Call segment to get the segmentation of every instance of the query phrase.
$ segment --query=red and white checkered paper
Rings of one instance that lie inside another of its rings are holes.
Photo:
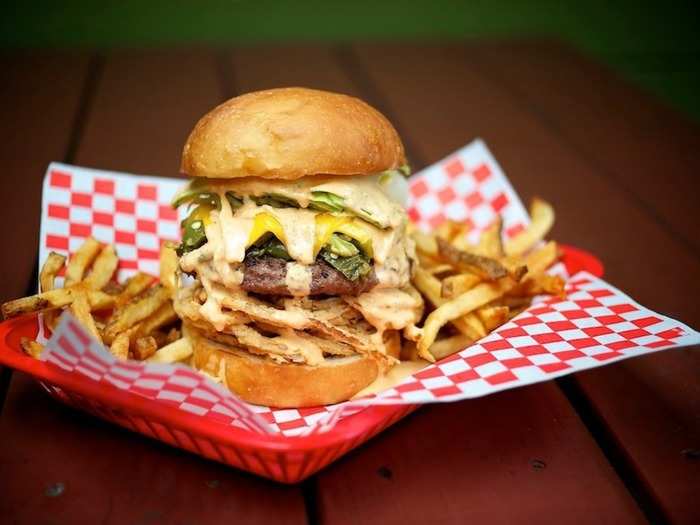
[[[170,365],[117,361],[99,342],[93,341],[73,318],[65,316],[48,344],[42,359],[91,381],[104,381],[151,399],[155,403],[164,403],[219,424],[233,425],[259,433],[279,433],[290,436],[327,431],[339,421],[375,404],[448,402],[477,397],[558,377],[566,374],[657,351],[700,343],[700,334],[681,323],[646,309],[618,290],[584,271],[569,278],[566,299],[542,298],[528,310],[468,348],[414,374],[395,387],[375,395],[335,405],[303,409],[271,409],[247,404],[208,378],[183,365]],[[122,263],[120,278],[139,269],[157,275],[159,243],[179,237],[177,214],[169,208],[170,199],[183,182],[175,179],[150,178],[81,168],[54,163],[49,167],[44,185],[40,255],[42,262],[51,250],[69,254],[90,234],[104,242],[115,243]],[[516,235],[529,221],[526,211],[495,160],[481,141],[476,141],[412,177],[409,216],[422,227],[431,229],[447,218],[472,221],[476,236],[501,213],[506,236]]]

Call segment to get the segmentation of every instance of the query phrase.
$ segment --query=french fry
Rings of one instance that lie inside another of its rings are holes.
[[[461,270],[468,272],[475,273],[484,279],[492,281],[506,276],[508,273],[507,269],[497,260],[457,249],[441,238],[437,238],[438,251],[442,260],[451,264]]]
[[[417,250],[416,255],[419,263],[422,268],[429,269],[440,265],[447,264],[440,261],[435,258],[425,254]]]
[[[103,292],[113,296],[117,296],[123,292],[125,286],[114,281],[109,281],[102,289]]]
[[[450,276],[443,279],[441,285],[441,297],[448,299],[458,296],[476,286],[481,280],[480,276],[470,273],[463,273],[456,275]]]
[[[534,198],[530,208],[531,222],[527,229],[505,243],[505,251],[507,255],[522,255],[531,249],[547,235],[554,223],[555,217],[554,209],[550,204],[543,200],[538,198]]]
[[[491,306],[504,306],[508,307],[511,311],[523,307],[527,308],[531,303],[531,297],[518,297],[510,295],[511,291],[508,294],[490,303]]]
[[[159,363],[171,363],[185,360],[192,355],[193,349],[189,338],[183,337],[157,350],[147,361]]]
[[[70,305],[73,300],[73,293],[72,289],[66,288],[59,288],[39,294],[17,299],[7,302],[2,305],[2,314],[4,319],[8,319],[29,313],[63,307]]]
[[[446,220],[437,227],[434,234],[451,243],[455,237],[459,235],[462,231],[463,225],[455,221],[451,220]]]
[[[134,299],[128,304],[121,309],[114,312],[104,331],[104,337],[107,344],[111,343],[118,334],[130,328],[134,325],[150,316],[155,312],[168,300],[169,296],[168,291],[161,285],[158,285],[148,290],[141,296]]]
[[[473,340],[478,340],[487,335],[486,329],[478,317],[473,313],[469,313],[451,321],[452,325],[456,327],[460,332]]]
[[[447,301],[441,295],[441,282],[435,277],[419,267],[416,270],[414,277],[414,284],[423,295],[437,308]],[[485,329],[479,319],[472,314],[468,314],[461,318],[452,320],[452,324],[462,333],[468,336],[474,340],[477,340],[486,335]]]
[[[474,249],[475,254],[498,259],[505,256],[502,241],[502,218],[499,216],[490,227],[485,230],[480,237],[479,242]]]
[[[508,316],[508,320],[510,320],[517,316],[521,313],[525,311],[529,306],[530,305],[524,305],[514,308],[510,308]]]
[[[174,327],[170,329],[170,330],[167,334],[166,338],[166,342],[169,343],[173,342],[178,339],[182,337],[182,331],[177,328]]]
[[[176,271],[178,267],[178,258],[174,246],[170,243],[164,243],[160,252],[160,281],[167,290],[173,297],[176,289]]]
[[[555,241],[550,241],[542,247],[530,253],[524,258],[530,275],[543,273],[548,268],[558,259],[558,247]]]
[[[40,291],[43,293],[54,289],[56,276],[65,263],[66,257],[55,252],[51,252],[43,265],[40,274]],[[47,311],[44,315],[45,322],[49,327],[53,328],[56,322],[57,317],[57,313],[52,311]]]
[[[86,291],[79,287],[73,290],[73,300],[68,309],[91,335],[101,342],[102,338],[95,324],[95,322],[90,312],[90,305]]]
[[[117,335],[112,342],[109,348],[110,352],[117,358],[121,360],[127,360],[128,358],[130,342],[130,335],[128,330]]]
[[[70,258],[66,269],[65,280],[65,286],[69,286],[82,280],[86,270],[97,256],[100,250],[100,243],[92,237],[88,237],[77,251]]]
[[[135,359],[140,360],[144,360],[152,356],[156,352],[157,348],[157,344],[155,338],[152,336],[145,336],[137,339],[134,344],[132,349],[132,353]]]
[[[83,281],[87,287],[93,290],[100,290],[105,287],[118,267],[118,259],[113,245],[106,245],[95,259],[90,273]]]
[[[424,323],[422,335],[418,342],[418,352],[421,357],[431,362],[436,360],[430,352],[429,348],[436,339],[439,329],[447,323],[469,313],[501,296],[515,285],[514,281],[509,278],[504,278],[495,282],[482,283],[462,295],[444,303],[429,314]]]
[[[132,299],[143,292],[152,285],[155,280],[153,276],[140,272],[139,272],[128,279],[122,291],[118,296],[116,300],[116,306],[119,308],[125,305]]]
[[[564,280],[559,276],[542,273],[530,275],[517,286],[509,292],[509,295],[530,297],[541,294],[548,294],[552,295],[563,296],[565,284]]]
[[[494,330],[506,322],[509,318],[510,309],[506,306],[485,306],[476,310],[477,317],[481,320],[485,327],[489,332]]]
[[[36,341],[25,337],[20,338],[20,345],[25,353],[31,357],[39,359],[44,348],[44,346]]]
[[[507,256],[500,259],[501,264],[507,269],[508,275],[512,277],[515,281],[519,281],[526,275],[528,271],[528,267],[524,262],[522,258],[511,256]]]
[[[414,280],[414,284],[423,295],[436,307],[444,302],[441,293],[441,284],[439,279],[420,266],[415,268]]]
[[[31,296],[21,298],[7,302],[2,305],[2,315],[4,319],[8,319],[30,313],[58,308],[62,308],[68,306],[74,301],[79,285],[75,285],[67,288],[59,288]],[[101,310],[109,308],[114,305],[114,297],[98,291],[81,289],[80,293],[86,295],[90,309],[93,310]]]
[[[431,267],[427,267],[426,270],[432,275],[438,275],[453,271],[454,269],[452,265],[443,263]]]
[[[466,233],[463,235],[459,235],[454,238],[451,243],[453,247],[459,250],[464,251],[472,251],[475,247],[471,244],[470,244]]]
[[[417,230],[415,230],[413,234],[413,238],[416,244],[417,251],[427,256],[434,258],[438,256],[438,247],[436,237]]]
[[[430,352],[436,360],[440,360],[466,348],[474,342],[471,338],[463,334],[453,336],[437,340],[430,346]]]
[[[92,311],[98,311],[108,309],[113,307],[116,303],[116,298],[104,292],[96,290],[86,290],[87,295],[89,304]]]
[[[150,334],[154,339],[156,343],[157,348],[164,346],[170,342],[168,339],[167,335],[164,331],[160,330],[156,330]]]
[[[42,267],[40,274],[40,286],[41,292],[46,292],[54,289],[56,276],[65,263],[66,257],[55,252],[51,252]]]
[[[174,310],[172,303],[167,301],[152,314],[134,326],[133,332],[131,337],[132,341],[136,338],[138,338],[150,335],[156,330],[161,327],[172,323],[177,319],[177,315]]]

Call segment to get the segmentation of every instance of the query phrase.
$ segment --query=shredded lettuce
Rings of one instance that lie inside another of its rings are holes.
[[[319,211],[338,213],[345,211],[344,198],[333,193],[324,191],[312,191],[312,199],[309,204],[309,208]]]

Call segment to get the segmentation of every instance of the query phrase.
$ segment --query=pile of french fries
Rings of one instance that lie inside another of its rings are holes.
[[[35,312],[43,312],[46,326],[54,330],[62,311],[68,311],[98,340],[107,345],[113,355],[122,360],[131,359],[170,363],[188,359],[193,352],[188,339],[182,336],[179,320],[173,308],[177,260],[173,246],[165,244],[160,253],[160,283],[155,277],[139,272],[122,284],[113,280],[119,262],[114,246],[101,244],[90,236],[66,263],[66,257],[55,252],[50,253],[40,272],[40,293],[2,304],[2,317],[7,319]],[[43,344],[23,337],[21,344],[24,351],[32,357],[39,358],[43,350]],[[66,264],[63,287],[55,287],[56,277]]]
[[[469,227],[465,224],[447,221],[430,234],[413,229],[411,233],[419,260],[413,283],[432,307],[422,326],[409,336],[416,344],[404,346],[401,359],[436,361],[463,349],[522,312],[530,305],[533,297],[541,294],[564,295],[564,280],[545,271],[559,259],[559,249],[554,241],[542,242],[554,223],[554,209],[542,199],[534,199],[531,206],[531,224],[514,238],[504,241],[502,235],[502,221],[499,217],[482,235],[475,246],[468,242]],[[104,343],[117,358],[143,360],[168,363],[186,361],[192,356],[192,348],[188,338],[182,336],[181,324],[173,308],[173,300],[178,259],[173,246],[166,244],[160,252],[160,280],[143,273],[137,273],[121,285],[113,280],[118,264],[115,248],[89,237],[67,263],[63,287],[55,288],[56,277],[66,263],[66,256],[52,252],[40,271],[40,294],[11,301],[2,305],[2,316],[6,319],[34,312],[44,312],[47,327],[54,328],[62,311],[67,310],[98,340]],[[38,359],[44,347],[35,340],[23,339],[22,346],[26,353]]]
[[[463,349],[525,310],[536,295],[549,294],[564,296],[564,281],[560,277],[547,274],[546,270],[559,259],[559,251],[556,242],[542,242],[554,223],[554,210],[548,202],[535,198],[531,206],[531,224],[515,237],[504,242],[502,235],[502,221],[499,217],[482,235],[475,246],[467,241],[469,230],[467,225],[451,221],[444,222],[431,235],[415,230],[410,233],[415,241],[419,264],[414,276],[414,284],[434,308],[426,317],[422,328],[417,329],[415,346],[407,348],[402,357],[409,359],[421,358],[433,362]]]

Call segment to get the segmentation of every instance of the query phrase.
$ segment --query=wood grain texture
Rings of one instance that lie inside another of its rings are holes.
[[[260,46],[233,50],[230,55],[235,87],[238,94],[253,91],[278,87],[305,87],[339,92],[360,97],[360,92],[348,76],[342,71],[334,58],[333,47],[317,45],[286,45],[284,46]]]
[[[65,161],[75,124],[75,119],[88,70],[89,57],[85,55],[60,55],[43,53],[33,54],[4,54],[0,56],[0,70],[4,71],[0,91],[0,110],[3,120],[0,130],[0,162],[2,169],[0,176],[0,193],[3,197],[3,217],[6,226],[3,230],[3,247],[12,247],[13,257],[2,257],[0,264],[0,302],[23,295],[26,291],[36,261],[40,217],[41,187],[43,176],[50,161]]]
[[[468,60],[478,65],[481,70],[507,88],[563,138],[629,194],[696,254],[700,256],[700,211],[697,205],[697,196],[700,191],[700,127],[669,108],[657,99],[629,85],[602,65],[587,59],[567,46],[553,42],[522,41],[473,45],[468,48]]]
[[[12,489],[0,491],[0,512],[11,516],[14,523],[129,523],[306,523],[302,494],[298,487],[282,488],[118,429],[84,414],[65,409],[41,393],[39,387],[20,374],[14,374],[0,420],[0,432],[4,446],[0,448],[0,479],[12,480]],[[106,57],[91,113],[76,153],[76,164],[170,176],[177,171],[180,149],[190,129],[202,114],[221,101],[222,97],[214,53],[142,52],[118,54]],[[45,485],[57,482],[66,484],[65,494],[55,498],[44,497]],[[208,481],[218,481],[218,487],[208,487]],[[274,498],[274,506],[260,503]]]
[[[374,445],[364,447],[317,476],[317,512],[322,523],[460,523],[472,519],[481,520],[488,516],[495,522],[514,521],[516,509],[525,504],[523,519],[541,518],[547,506],[572,504],[566,496],[557,503],[542,500],[547,487],[557,486],[562,492],[593,491],[602,508],[620,522],[640,522],[641,514],[573,411],[556,387],[543,385],[512,394],[441,407],[426,407],[395,431],[391,430]],[[352,57],[335,48],[269,47],[260,49],[238,49],[232,55],[235,83],[240,93],[280,85],[299,85],[335,90],[362,97],[382,110],[403,129],[403,137],[420,144],[435,129],[412,126],[412,112],[392,105],[399,83],[391,87],[373,76],[369,84]],[[556,466],[538,478],[529,461],[545,457],[544,462],[554,461]],[[376,470],[386,466],[392,473],[392,480],[384,479]],[[415,149],[408,154],[415,160],[429,154]],[[591,520],[596,514],[592,509],[579,518]],[[410,54],[400,58],[406,66]],[[497,493],[508,500],[491,497]],[[478,420],[476,432],[470,428]],[[585,469],[580,465],[585,456]]]
[[[696,241],[700,214],[697,207],[698,181],[697,173],[700,168],[700,130],[664,107],[614,78],[609,72],[560,45],[522,42],[518,44],[486,44],[467,48],[468,58],[478,63],[480,70],[510,91],[515,98],[541,116],[566,141],[624,186],[649,212],[651,219],[662,217],[661,224],[682,238],[677,242]],[[700,463],[691,457],[700,442],[700,356],[696,349],[686,349],[629,361],[619,366],[591,371],[578,375],[578,383],[613,436],[624,450],[647,488],[671,522],[692,523],[700,513],[700,502],[696,496],[700,471]],[[674,272],[668,272],[675,279],[677,292],[682,295],[688,276]],[[690,312],[678,312],[697,326],[700,320]],[[665,259],[665,254],[652,250],[645,258]]]
[[[606,268],[606,278],[642,303],[692,324],[700,320],[700,267],[695,257],[668,235],[667,231],[645,212],[633,203],[626,192],[614,185],[587,160],[500,85],[484,77],[470,63],[463,47],[397,46],[359,46],[356,51],[363,66],[368,68],[371,78],[384,92],[391,93],[389,111],[408,121],[407,128],[421,137],[416,143],[421,158],[433,163],[477,137],[483,138],[526,204],[535,194],[550,200],[556,208],[557,218],[551,237],[588,249],[602,258]]]
[[[119,525],[129,523],[180,525],[189,523],[210,524],[232,523],[241,524],[306,524],[303,501],[297,488],[278,485],[178,450],[65,407],[44,394],[33,381],[20,374],[15,373],[0,423],[3,445],[0,449],[0,479],[4,480],[0,501],[0,511],[4,523],[23,524],[51,523],[92,524],[99,523]],[[58,484],[62,485],[61,495],[49,495],[54,490]],[[274,500],[275,505],[267,505],[262,502]]]
[[[319,514],[321,523],[345,524],[360,523],[404,524],[411,523],[459,524],[464,523],[645,523],[641,513],[595,445],[565,399],[553,384],[549,383],[474,400],[425,407],[326,470],[319,475]]]
[[[403,85],[392,99],[394,110],[412,114],[415,127],[428,131],[420,144],[430,160],[436,160],[476,136],[484,138],[522,197],[540,195],[554,202],[558,217],[552,237],[586,248],[600,256],[606,267],[606,278],[644,304],[697,325],[699,310],[696,298],[700,284],[700,268],[695,257],[644,209],[639,207],[625,190],[615,184],[583,155],[502,84],[485,77],[472,65],[473,49],[432,47],[406,48],[369,46],[357,48],[358,55],[370,70],[373,79],[383,86]],[[627,453],[631,454],[643,484],[653,487],[663,509],[677,508],[674,518],[693,519],[697,504],[692,481],[697,475],[697,464],[681,455],[681,448],[694,441],[698,426],[697,389],[698,366],[692,349],[640,358],[581,375],[582,384],[591,376],[602,375],[598,383],[591,381],[589,391],[596,400],[596,406]],[[410,78],[428,79],[417,83]]]
[[[218,76],[216,55],[210,52],[198,51],[144,51],[119,52],[107,57],[100,79],[90,118],[87,122],[75,162],[79,165],[151,175],[178,176],[183,144],[197,120],[215,105],[224,100]]]
[[[170,176],[177,174],[181,146],[194,122],[227,94],[284,85],[301,85],[339,91],[365,98],[387,114],[405,138],[415,168],[438,160],[477,136],[484,138],[523,198],[538,194],[554,202],[559,216],[553,237],[589,249],[603,258],[608,279],[645,304],[698,325],[700,269],[683,215],[694,221],[693,197],[658,183],[680,186],[696,164],[696,136],[686,123],[620,87],[596,66],[591,66],[598,90],[580,89],[586,77],[585,60],[556,65],[567,56],[560,50],[525,53],[516,67],[493,46],[488,67],[472,47],[366,45],[343,49],[314,46],[276,46],[235,50],[223,71],[215,54],[202,51],[121,52],[106,58],[74,162],[94,167]],[[558,388],[552,382],[462,403],[427,407],[318,475],[309,503],[321,523],[405,523],[522,522],[639,523],[644,517]],[[189,523],[306,523],[300,487],[283,488],[134,435],[54,403],[23,375],[15,374],[0,420],[0,479],[13,481],[0,494],[0,513],[14,523]],[[699,462],[692,457],[700,438],[698,352],[678,351],[643,358],[578,375],[578,383],[666,516],[676,523],[688,522],[700,513],[696,492]],[[14,77],[3,88],[4,114],[9,116],[0,153],[17,177],[0,177],[2,194],[20,191],[22,198],[8,204],[5,217],[25,216],[29,205],[38,210],[41,178],[47,162],[67,153],[71,126],[59,133],[52,124],[73,121],[87,70],[87,60],[79,57],[35,58],[3,58]],[[32,270],[33,251],[26,269],[14,261],[5,268],[2,294],[21,294]],[[10,233],[19,250],[35,249],[39,215]],[[643,183],[633,189],[625,165],[640,171]],[[593,110],[561,116],[583,99]],[[60,496],[46,496],[46,488],[60,482],[65,488]],[[666,164],[674,168],[665,179],[653,177]],[[538,95],[536,82],[544,67],[548,71]],[[609,106],[620,106],[619,114],[606,115]],[[27,136],[44,138],[29,143]]]

